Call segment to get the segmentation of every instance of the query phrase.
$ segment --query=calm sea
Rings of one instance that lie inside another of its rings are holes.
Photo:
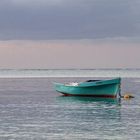
[[[140,70],[0,70],[0,136],[0,140],[95,140],[140,140]],[[82,97],[65,97],[58,93],[54,90],[52,82],[78,82],[83,81],[89,79],[97,79],[97,77],[100,79],[116,77],[122,77],[122,94],[129,93],[136,97],[130,100],[118,99],[110,99]]]

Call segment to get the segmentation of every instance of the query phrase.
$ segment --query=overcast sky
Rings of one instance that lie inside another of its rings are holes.
[[[0,0],[0,68],[22,68],[26,67],[35,68],[83,68],[108,67],[113,68],[122,67],[132,67],[130,68],[139,67],[140,69],[139,59],[140,61],[140,55],[138,51],[140,46],[139,40],[140,36],[140,0]],[[117,60],[115,51],[121,53],[118,60]],[[23,62],[25,54],[28,54],[26,58],[28,62]],[[88,59],[86,56],[90,56],[90,62]],[[132,57],[131,61],[127,59]],[[51,61],[55,61],[52,64]],[[69,53],[66,51],[69,50]]]
[[[79,0],[0,0],[0,40],[7,39],[40,39],[86,39],[100,38],[111,37],[131,37],[140,35],[140,1],[138,0]]]

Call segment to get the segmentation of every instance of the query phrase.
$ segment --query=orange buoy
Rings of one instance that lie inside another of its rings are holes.
[[[128,99],[133,98],[135,97],[129,94],[126,94],[122,97],[125,99]]]

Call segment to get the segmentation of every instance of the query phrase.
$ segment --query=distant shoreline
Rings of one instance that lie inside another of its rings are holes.
[[[140,69],[4,69],[0,70],[0,78],[40,78],[57,77],[91,77],[96,77],[107,78],[107,77],[111,78],[115,77],[130,78],[140,78]]]
[[[44,68],[40,69],[36,68],[34,69],[30,68],[32,69],[28,68],[22,68],[24,69],[20,68],[19,69],[17,68],[18,69],[10,68],[12,69],[6,68],[0,68],[0,72],[2,70],[15,70],[20,71],[25,70],[29,71],[27,70],[38,70],[36,71],[43,70],[140,70],[140,68],[84,68],[86,69],[82,68],[84,69],[80,68],[64,68],[60,69],[62,68],[58,69],[52,69],[54,68],[50,69],[52,68],[48,69],[42,69]]]

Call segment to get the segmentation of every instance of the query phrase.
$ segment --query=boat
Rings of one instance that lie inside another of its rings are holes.
[[[66,96],[86,96],[103,97],[107,97],[114,98],[118,97],[119,94],[120,96],[120,88],[121,82],[121,78],[113,78],[115,79],[99,80],[90,80],[78,83],[73,82],[73,83],[64,84],[62,83],[54,83],[54,87],[56,91],[61,93]]]

